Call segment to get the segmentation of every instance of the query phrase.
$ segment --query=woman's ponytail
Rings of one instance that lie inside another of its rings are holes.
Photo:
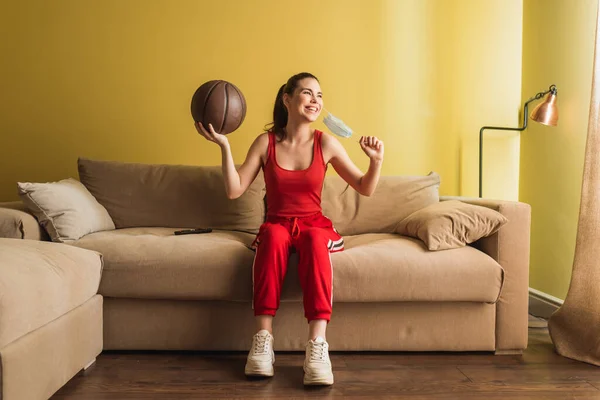
[[[287,124],[288,120],[288,111],[283,101],[283,97],[285,90],[286,84],[282,85],[277,94],[274,106],[273,115],[273,125],[271,131],[274,133],[281,139],[285,136],[285,128]]]

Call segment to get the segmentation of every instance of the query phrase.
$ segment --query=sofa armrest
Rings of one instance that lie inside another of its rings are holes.
[[[32,214],[28,212],[26,206],[19,200],[14,202],[0,202],[0,238],[10,238],[49,241],[49,237],[45,231],[40,225],[37,220]]]
[[[503,350],[518,350],[527,348],[528,322],[528,298],[530,243],[531,207],[527,204],[515,201],[492,200],[488,199],[444,196],[439,200],[458,200],[467,203],[487,207],[499,212],[509,220],[497,233],[473,243],[473,246],[486,253],[499,263],[505,271],[502,291],[496,306],[496,351]]]

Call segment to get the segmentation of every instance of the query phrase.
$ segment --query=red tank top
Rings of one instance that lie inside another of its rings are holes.
[[[321,195],[326,169],[322,153],[321,142],[322,131],[315,130],[314,135],[312,162],[308,168],[303,170],[288,170],[279,166],[276,160],[276,136],[273,132],[268,132],[269,142],[267,160],[263,168],[266,187],[267,209],[267,217],[304,217],[321,212]]]

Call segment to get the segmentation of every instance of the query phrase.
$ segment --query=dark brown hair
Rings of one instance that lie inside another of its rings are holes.
[[[291,96],[298,85],[298,82],[306,78],[311,78],[319,82],[319,81],[313,74],[306,72],[301,72],[289,78],[286,84],[282,85],[277,94],[274,106],[273,115],[273,121],[265,127],[265,130],[273,132],[281,141],[285,136],[285,130],[288,120],[288,112],[283,101],[283,95],[286,93]]]

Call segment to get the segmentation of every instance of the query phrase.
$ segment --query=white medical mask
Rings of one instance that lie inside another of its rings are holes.
[[[331,132],[341,137],[347,138],[351,136],[353,133],[352,129],[347,126],[342,120],[334,116],[328,111],[324,109],[328,115],[324,117],[323,123],[328,127]]]

